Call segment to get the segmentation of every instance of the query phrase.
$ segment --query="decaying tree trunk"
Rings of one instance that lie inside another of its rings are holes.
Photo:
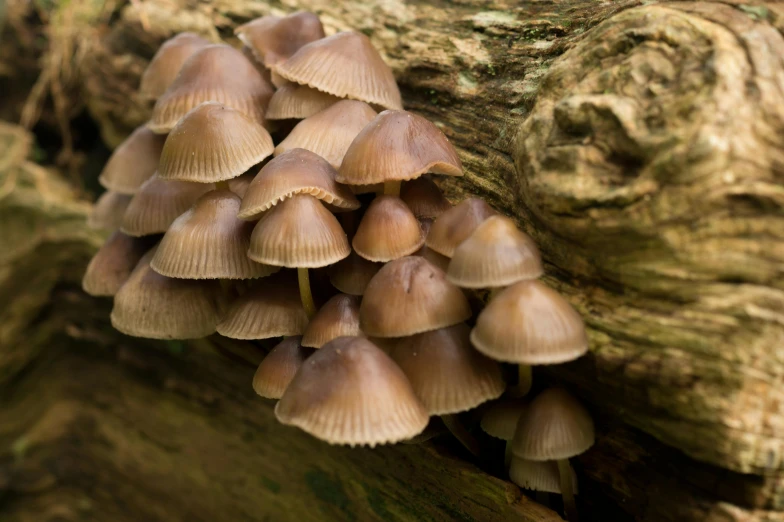
[[[594,410],[600,431],[596,447],[578,461],[582,501],[595,520],[784,521],[784,211],[784,6],[771,2],[638,2],[470,0],[427,2],[349,0],[219,1],[154,0],[96,10],[94,1],[67,3],[95,27],[78,31],[77,91],[112,146],[150,114],[135,94],[140,73],[160,41],[183,29],[230,39],[232,27],[254,16],[306,8],[319,14],[329,30],[358,29],[368,34],[393,66],[407,107],[437,122],[459,150],[467,172],[465,179],[444,181],[444,188],[455,200],[476,193],[518,221],[540,244],[547,263],[547,281],[560,289],[585,316],[590,329],[591,354],[574,363],[546,370],[547,378],[568,383]],[[249,387],[250,369],[195,352],[184,358],[112,334],[107,327],[108,303],[86,299],[73,286],[98,238],[84,230],[83,207],[51,173],[0,153],[0,320],[0,447],[12,448],[0,460],[0,514],[15,520],[81,520],[426,520],[552,520],[555,514],[524,499],[517,489],[426,445],[370,451],[330,448],[274,423],[269,405],[254,398]],[[10,141],[24,142],[27,136],[9,128]]]

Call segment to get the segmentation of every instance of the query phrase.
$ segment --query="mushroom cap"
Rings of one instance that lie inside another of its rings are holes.
[[[385,265],[372,279],[366,288],[360,308],[360,327],[365,334],[376,337],[401,337],[446,327],[463,322],[471,317],[472,313],[468,302],[462,291],[447,281],[444,273],[421,257],[411,256],[395,260]]]
[[[365,126],[376,117],[376,112],[366,103],[354,100],[343,100],[335,103],[315,114],[298,123],[289,134],[275,149],[276,156],[298,147],[312,151],[325,159],[336,169],[340,167],[346,152],[354,139]]]
[[[360,297],[344,294],[337,294],[326,302],[311,319],[302,339],[302,345],[307,347],[320,348],[333,339],[344,336],[349,337],[362,336],[359,326],[359,309]]]
[[[425,243],[414,255],[422,257],[446,273],[450,260],[449,258],[431,250]],[[421,218],[419,221],[424,237],[427,236],[432,225],[432,219]]]
[[[560,474],[557,463],[552,461],[537,461],[527,460],[513,455],[509,472],[510,480],[522,488],[537,491],[560,494],[561,493]],[[574,470],[570,468],[572,477],[572,489],[574,494],[578,494],[577,482],[577,478]]]
[[[221,290],[217,281],[199,281],[168,278],[157,273],[148,265],[154,253],[154,248],[142,258],[128,279],[116,293],[111,314],[111,322],[114,328],[130,336],[159,339],[191,339],[202,338],[215,332],[221,305]]]
[[[229,188],[230,190],[241,198],[244,198],[251,183],[256,176],[255,168],[251,168],[250,170],[238,177],[228,180]]]
[[[360,296],[364,294],[366,287],[383,265],[369,261],[361,257],[352,251],[348,257],[335,264],[329,268],[329,279],[331,284],[341,292],[346,294]]]
[[[223,104],[241,112],[260,125],[264,123],[264,113],[274,90],[252,63],[238,50],[226,45],[218,44],[207,46],[199,50],[186,60],[175,80],[163,95],[156,102],[148,127],[155,133],[167,133],[190,111],[202,103],[210,101]]]
[[[403,110],[387,110],[382,112],[358,134],[346,152],[338,174],[338,181],[352,185],[364,185],[392,181],[400,181],[411,180],[429,172],[446,175],[457,176],[463,175],[461,162],[454,148],[444,134],[432,122],[421,116]]]
[[[238,219],[237,214],[240,204],[240,198],[231,191],[218,189],[208,192],[199,198],[192,207],[176,219],[167,230],[151,263],[152,268],[158,273],[171,277],[187,279],[251,279],[266,276],[278,271],[279,268],[256,263],[248,258],[246,254],[250,243],[250,238],[254,224]]]
[[[431,249],[451,259],[455,250],[480,224],[493,215],[497,215],[496,211],[481,199],[477,198],[468,198],[449,210],[444,212],[434,221],[426,238],[426,245]]]
[[[308,194],[339,209],[353,210],[359,208],[360,203],[347,187],[340,185],[335,181],[336,171],[325,159],[310,151],[298,148],[279,155],[264,166],[252,181],[243,199],[239,214],[241,219],[254,219],[280,202],[299,194]]]
[[[283,17],[273,16],[266,16],[255,19],[236,28],[235,33],[240,40],[251,49],[256,57],[267,67],[271,67],[286,60],[306,44],[325,37],[324,29],[317,15],[309,12],[299,11]]]
[[[539,281],[520,281],[505,289],[492,299],[479,315],[471,335],[471,341],[479,351],[496,360],[513,363],[532,365],[559,364],[579,358],[588,351],[588,342],[582,318],[560,294]]]
[[[327,108],[342,99],[306,86],[292,83],[286,83],[275,92],[270,100],[266,115],[267,120],[298,119],[307,118]]]
[[[520,417],[512,444],[512,450],[514,454],[525,459],[538,461],[567,459],[583,453],[594,444],[595,439],[594,424],[590,414],[569,392],[561,388],[549,388],[538,395]]]
[[[351,251],[347,237],[336,218],[321,203],[318,199],[306,194],[298,194],[281,202],[264,215],[253,230],[248,256],[255,261],[264,264],[294,268],[316,268],[333,264],[348,256]]]
[[[543,271],[540,253],[534,241],[526,234],[518,229],[514,222],[508,217],[498,215],[490,217],[479,225],[454,251],[447,272],[447,277],[450,282],[464,288],[486,288],[507,286],[522,280],[535,279],[542,275]]]
[[[217,326],[218,333],[229,338],[248,340],[285,336],[302,335],[308,323],[308,317],[302,305],[296,280],[290,273],[281,273],[271,277],[258,280],[252,288],[232,301]]]
[[[98,179],[101,185],[108,190],[121,194],[132,195],[136,193],[144,182],[154,174],[157,168],[166,137],[155,134],[146,127],[142,126],[134,130],[129,137],[116,148],[105,165]]]
[[[196,52],[211,43],[207,40],[196,34],[189,32],[182,32],[164,42],[155,54],[142,75],[139,90],[140,97],[147,99],[155,100],[161,96],[173,82],[186,60]]]
[[[262,126],[250,119],[241,112],[225,105],[213,102],[205,102],[186,114],[171,131],[165,142],[158,167],[159,176],[163,179],[170,179],[203,183],[210,183],[232,179],[241,175],[250,168],[272,154],[274,148],[271,136]]]
[[[273,71],[288,81],[308,86],[341,98],[355,99],[390,109],[402,109],[402,104],[399,90],[392,71],[374,47],[368,37],[358,32],[342,32],[314,41],[302,47],[286,61],[273,67]]]
[[[119,229],[122,223],[124,215],[131,201],[132,196],[110,191],[105,191],[96,201],[87,219],[87,223],[90,228],[111,231]]]
[[[513,399],[511,400],[502,400],[492,404],[484,413],[480,422],[480,426],[484,432],[493,437],[508,441],[511,441],[514,437],[518,421],[527,406],[525,402]]]
[[[393,443],[408,439],[422,432],[428,424],[428,414],[416,397],[410,384],[401,370],[383,351],[366,339],[357,337],[341,337],[328,343],[307,359],[295,376],[275,409],[276,416],[281,423],[296,426],[316,437],[331,444],[366,445],[373,447],[379,444]]]
[[[131,236],[137,237],[166,232],[175,219],[188,210],[200,196],[213,189],[214,185],[172,180],[163,180],[156,174],[144,183],[137,194],[133,196],[123,216],[122,221],[121,231]]]
[[[469,339],[470,328],[466,324],[462,323],[453,326],[426,332],[401,339],[396,343],[389,354],[405,373],[419,399],[431,415],[445,415],[469,410],[484,402],[497,398],[503,393],[506,387],[500,367],[497,363],[477,352],[472,348]]]
[[[435,219],[444,212],[452,208],[451,204],[444,196],[439,188],[429,177],[423,176],[409,181],[404,182],[401,187],[400,197],[411,210],[418,219]]]
[[[301,337],[299,336],[285,338],[271,350],[258,366],[253,378],[253,389],[259,396],[271,399],[280,399],[286,389],[296,373],[307,358],[313,353],[313,349],[302,347],[300,343]]]
[[[82,280],[82,289],[91,296],[113,296],[128,278],[140,259],[152,246],[151,241],[130,237],[116,230],[106,241],[90,261]]]
[[[382,195],[376,197],[370,204],[361,221],[352,242],[352,246],[358,255],[370,261],[377,262],[385,262],[412,254],[418,250],[424,243],[424,237],[418,221],[405,204],[399,197],[388,195]]]

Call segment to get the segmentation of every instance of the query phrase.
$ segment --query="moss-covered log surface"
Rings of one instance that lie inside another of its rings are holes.
[[[136,4],[82,0],[51,4],[9,1],[0,49],[1,115],[15,120],[41,69],[44,77],[35,87],[55,101],[39,123],[76,144],[85,118],[63,125],[85,108],[111,147],[150,114],[134,93],[142,70],[160,42],[177,31],[192,30],[216,38],[230,38],[233,26],[258,15],[306,8],[320,14],[328,30],[357,29],[369,35],[395,69],[406,107],[435,120],[458,148],[468,175],[444,183],[451,198],[475,193],[518,220],[543,248],[549,282],[565,293],[588,320],[592,353],[579,361],[542,372],[537,378],[566,383],[592,407],[600,431],[597,446],[577,462],[585,518],[603,520],[784,521],[784,280],[784,6],[773,2],[535,1],[359,1],[147,0]],[[13,127],[3,127],[0,156],[0,520],[552,520],[555,514],[533,503],[444,441],[370,451],[331,448],[274,423],[269,404],[252,396],[250,367],[202,353],[121,338],[107,328],[109,302],[87,298],[77,288],[82,269],[101,239],[83,225],[87,206],[61,177],[28,161],[30,137]],[[94,187],[94,178],[73,180]]]

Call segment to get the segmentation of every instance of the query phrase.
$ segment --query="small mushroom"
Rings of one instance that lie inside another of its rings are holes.
[[[510,462],[509,473],[509,477],[513,482],[522,488],[540,492],[562,494],[561,481],[558,465],[555,461],[539,461],[527,460],[513,455]],[[574,494],[578,494],[577,479],[573,469],[571,471],[572,490]]]
[[[370,281],[383,266],[381,263],[375,263],[367,260],[361,257],[352,251],[348,257],[333,265],[328,268],[330,283],[338,290],[346,294],[358,296],[363,295]]]
[[[82,289],[91,296],[113,296],[129,277],[134,268],[145,253],[152,247],[151,240],[132,238],[116,230],[106,241],[90,261],[82,280]]]
[[[139,89],[139,93],[142,98],[150,100],[155,100],[161,96],[173,82],[186,60],[196,52],[211,43],[195,33],[185,32],[176,35],[163,43],[155,54],[142,75]]]
[[[441,214],[433,223],[426,237],[426,244],[429,248],[442,255],[451,258],[454,254],[455,249],[483,222],[491,216],[497,215],[497,212],[480,198],[470,198],[463,201],[451,209]]]
[[[110,191],[122,194],[131,195],[135,194],[144,182],[155,174],[166,137],[155,134],[146,127],[142,126],[133,131],[129,137],[115,149],[98,178],[101,185]]]
[[[125,213],[131,201],[132,196],[126,195],[111,191],[106,191],[96,201],[87,219],[87,223],[90,228],[110,231],[114,231],[120,228]]]
[[[308,357],[313,353],[313,349],[302,347],[300,343],[301,336],[286,337],[271,350],[258,366],[253,378],[253,389],[261,397],[272,399],[280,399],[296,373]]]
[[[346,336],[353,337],[362,335],[359,326],[359,309],[360,297],[343,294],[337,294],[328,300],[318,311],[309,322],[302,339],[302,346],[316,348],[320,348],[333,339]]]
[[[401,198],[411,210],[418,219],[435,219],[446,211],[452,208],[451,204],[444,196],[436,184],[428,176],[422,176],[413,180],[403,182],[400,195]]]
[[[256,174],[255,168],[252,168],[240,176],[228,180],[228,188],[234,193],[241,198],[244,198],[250,185]]]
[[[519,418],[525,410],[526,404],[520,400],[514,399],[508,399],[499,401],[491,405],[484,413],[481,419],[480,426],[484,432],[493,437],[506,441],[506,447],[504,460],[507,467],[509,466],[512,458],[512,452],[511,445]]]
[[[306,86],[292,83],[287,83],[276,91],[271,98],[269,104],[266,115],[267,120],[304,119],[326,109],[342,99],[337,97]]]
[[[386,262],[412,254],[421,248],[424,243],[424,237],[419,223],[411,211],[399,197],[387,195],[377,196],[371,203],[360,223],[352,242],[352,246],[358,255],[370,261],[377,262]]]
[[[444,272],[448,270],[450,259],[429,248],[425,243],[414,255],[422,257]],[[419,219],[423,237],[427,237],[428,234],[433,222],[431,219]]]

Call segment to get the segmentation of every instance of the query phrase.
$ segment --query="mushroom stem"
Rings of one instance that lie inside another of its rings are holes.
[[[386,195],[399,196],[400,195],[401,183],[400,181],[395,180],[393,181],[386,181],[384,184],[384,194]]]
[[[513,454],[512,449],[512,440],[507,440],[505,446],[504,460],[505,468],[508,470],[511,464]]]
[[[574,497],[571,468],[568,459],[561,459],[557,461],[560,478],[561,491],[564,507],[565,518],[571,522],[578,522],[578,514]]]
[[[448,415],[442,415],[441,418],[444,424],[456,439],[469,451],[479,458],[481,450],[478,442],[453,413]]]
[[[310,285],[308,268],[297,268],[300,295],[303,306],[309,318],[311,318],[316,314],[316,309],[313,298]]]
[[[217,190],[230,190],[230,187],[229,182],[224,180],[225,181],[219,181],[215,183],[216,189]]]

